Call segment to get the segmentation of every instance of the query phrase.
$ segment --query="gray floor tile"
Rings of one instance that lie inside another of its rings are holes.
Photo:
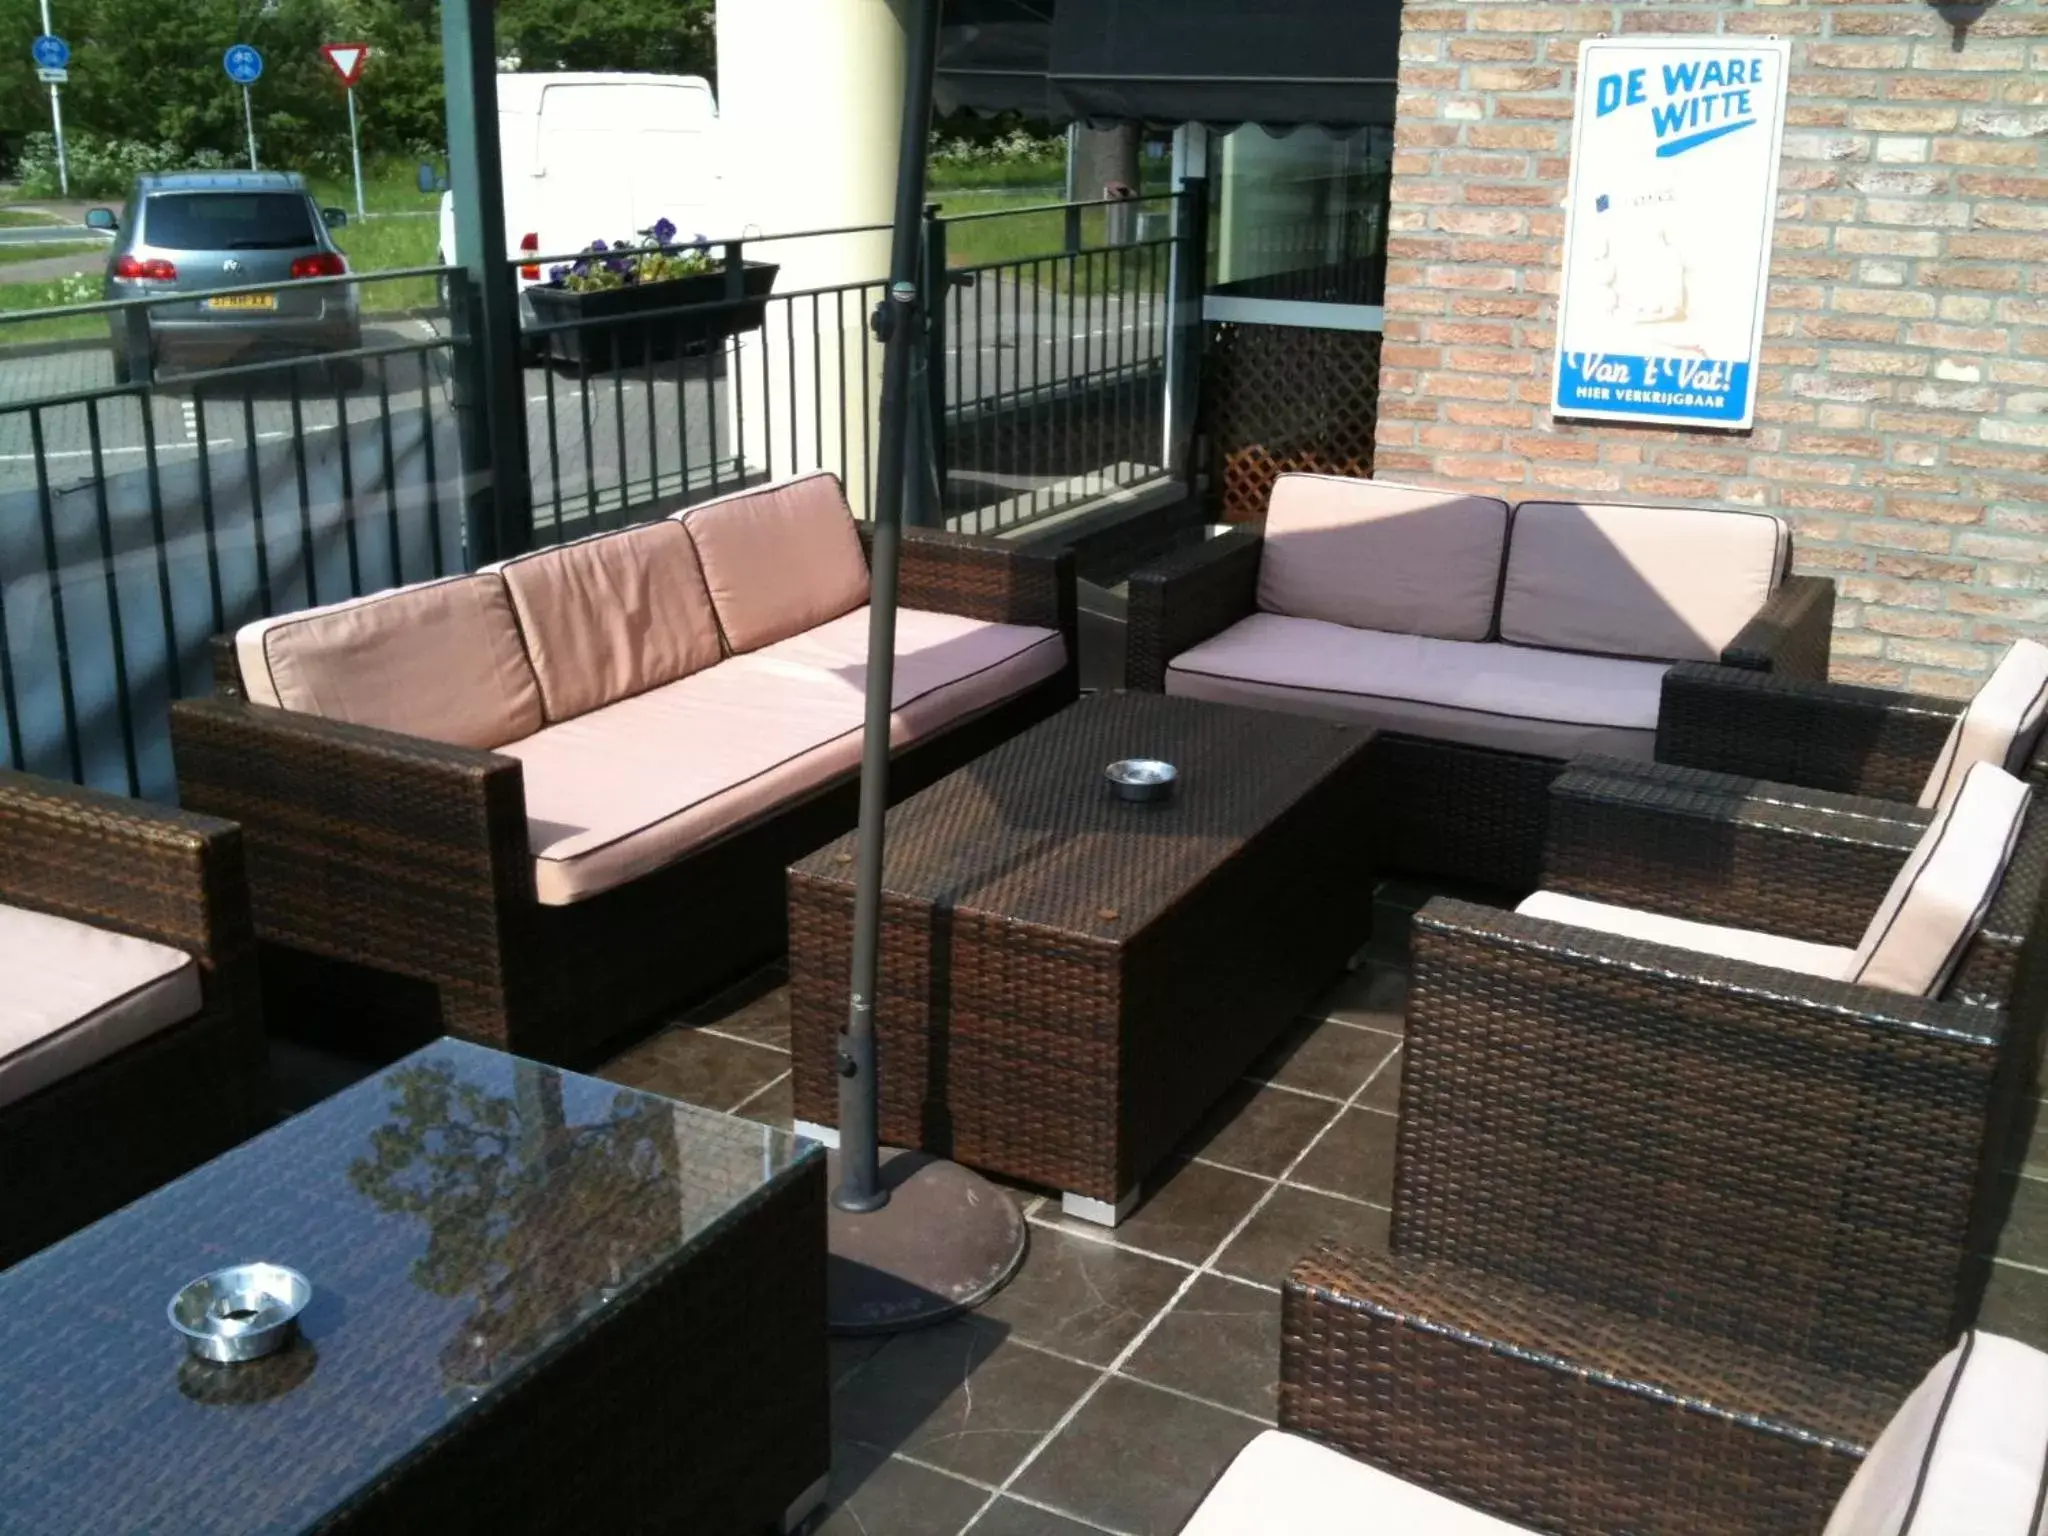
[[[836,1443],[831,1484],[823,1517],[814,1521],[807,1536],[952,1536],[956,1536],[988,1496],[983,1490],[948,1476],[883,1456],[863,1447]]]
[[[1245,1174],[1191,1163],[1167,1168],[1131,1215],[1114,1230],[1073,1221],[1059,1214],[1058,1201],[1049,1201],[1033,1224],[1080,1228],[1084,1235],[1106,1236],[1132,1247],[1190,1263],[1201,1263],[1242,1219],[1268,1185]]]
[[[1384,963],[1372,962],[1351,973],[1311,1010],[1314,1016],[1397,1034],[1404,1030],[1407,983],[1406,971]]]
[[[1280,1340],[1280,1295],[1213,1275],[1202,1275],[1150,1334],[1123,1368],[1124,1373],[1272,1420],[1276,1414]]]
[[[1215,1267],[1226,1273],[1277,1287],[1293,1264],[1322,1239],[1329,1238],[1366,1251],[1385,1251],[1389,1218],[1385,1210],[1286,1186],[1275,1187],[1272,1197],[1222,1255]]]
[[[1185,1155],[1197,1156],[1247,1172],[1274,1178],[1287,1168],[1336,1112],[1335,1104],[1284,1089],[1243,1084],[1230,1092],[1180,1150]]]
[[[758,1046],[712,1036],[686,1026],[669,1030],[617,1057],[597,1074],[608,1080],[721,1111],[729,1111],[788,1071],[787,1058]]]
[[[1379,1034],[1336,1023],[1311,1022],[1294,1032],[1255,1066],[1249,1076],[1284,1086],[1347,1100],[1370,1077],[1387,1057],[1392,1043]]]
[[[1997,1257],[2037,1268],[2048,1269],[2048,1184],[2038,1180],[2021,1178],[2015,1181],[2009,1215],[1997,1249]]]
[[[2048,1349],[2048,1275],[2002,1265],[1994,1265],[1978,1321],[1984,1329],[2015,1338],[2037,1348]]]
[[[793,1084],[786,1072],[784,1076],[736,1107],[735,1113],[752,1120],[788,1131],[793,1125]]]
[[[1402,1063],[1398,1053],[1384,1065],[1358,1100],[1360,1106],[1394,1114],[1398,1114]]]
[[[1017,1481],[1017,1490],[1111,1528],[1141,1536],[1168,1536],[1177,1531],[1226,1465],[1259,1431],[1258,1424],[1244,1417],[1160,1391],[1129,1379],[1111,1378]]]
[[[1353,1109],[1344,1111],[1289,1176],[1290,1182],[1383,1205],[1390,1204],[1393,1190],[1396,1117],[1375,1110]]]
[[[881,1450],[900,1451],[953,1472],[995,1484],[1005,1479],[1096,1378],[1095,1370],[1052,1357],[1010,1339],[1004,1325],[979,1317],[899,1335],[833,1394],[835,1436]]]
[[[970,1536],[1091,1536],[1101,1529],[1007,1497],[998,1500],[970,1529]]]
[[[1016,1338],[1068,1356],[1106,1366],[1168,1302],[1188,1274],[1184,1268],[1054,1229],[1034,1228],[1027,1260],[1019,1274],[981,1310],[980,1315],[1009,1327]]]

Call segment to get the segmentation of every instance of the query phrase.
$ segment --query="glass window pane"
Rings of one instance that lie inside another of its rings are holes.
[[[1307,126],[1278,137],[1252,124],[1212,141],[1211,291],[1239,297],[1351,304],[1382,303],[1392,131],[1382,126],[1338,134]]]
[[[146,206],[144,238],[152,247],[196,251],[291,248],[315,243],[308,199],[299,193],[197,193],[151,195]]]

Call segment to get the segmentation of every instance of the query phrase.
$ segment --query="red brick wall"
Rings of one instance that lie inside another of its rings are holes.
[[[1409,0],[1405,6],[1376,475],[1506,489],[1511,500],[1550,492],[1774,508],[1797,526],[1800,567],[1839,581],[1836,675],[1888,685],[1964,692],[2010,637],[2048,629],[2048,0],[1994,3],[1955,53],[1947,24],[1921,0],[1524,5],[1492,0]],[[1779,34],[1795,40],[1756,428],[1743,434],[1555,421],[1547,410],[1578,43],[1597,33]]]

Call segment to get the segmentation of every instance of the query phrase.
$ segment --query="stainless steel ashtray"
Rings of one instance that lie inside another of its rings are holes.
[[[1175,766],[1164,761],[1149,759],[1128,759],[1110,763],[1104,771],[1113,792],[1121,799],[1140,802],[1153,802],[1168,799],[1173,792],[1178,776]]]
[[[297,1335],[299,1317],[313,1294],[309,1281],[295,1270],[266,1262],[227,1267],[200,1277],[180,1289],[167,1307],[170,1324],[185,1338],[193,1356],[220,1363],[239,1363],[261,1358],[286,1347]]]

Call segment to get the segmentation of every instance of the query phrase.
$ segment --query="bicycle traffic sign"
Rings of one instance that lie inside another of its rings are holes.
[[[261,53],[251,45],[239,43],[228,48],[223,56],[223,68],[233,82],[246,87],[254,83],[263,74],[264,62]]]
[[[68,43],[57,36],[45,34],[34,39],[31,50],[34,61],[40,70],[59,71],[67,69],[71,54]]]

